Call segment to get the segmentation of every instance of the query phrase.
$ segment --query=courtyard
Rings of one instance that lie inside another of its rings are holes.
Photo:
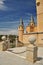
[[[26,60],[26,47],[14,47],[16,48],[11,48],[6,51],[0,51],[0,65],[43,65],[43,47],[38,47],[38,57],[37,55],[38,58],[36,62],[34,63],[32,63]],[[18,50],[17,51],[17,49],[18,49]]]

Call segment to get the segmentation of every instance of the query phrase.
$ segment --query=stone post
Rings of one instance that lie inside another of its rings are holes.
[[[10,48],[10,42],[9,35],[7,35],[7,38],[8,48]]]
[[[16,44],[15,44],[17,48],[18,40],[17,35],[16,37]]]
[[[4,36],[2,36],[2,40],[3,40],[0,44],[0,50],[3,51],[7,50],[8,46],[8,44],[6,42],[6,37]]]
[[[35,62],[37,59],[37,46],[34,45],[35,40],[36,42],[36,37],[31,35],[29,38],[30,45],[27,46],[27,49],[26,58],[28,61]]]

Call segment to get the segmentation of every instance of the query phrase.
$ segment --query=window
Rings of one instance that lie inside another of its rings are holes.
[[[41,5],[40,4],[40,2],[37,2],[37,6]]]

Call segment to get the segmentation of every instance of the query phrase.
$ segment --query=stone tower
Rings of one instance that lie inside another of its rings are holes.
[[[24,26],[22,18],[20,20],[20,24],[18,28],[18,29],[19,41],[22,42],[23,42],[23,36],[24,30]]]
[[[31,16],[31,18],[30,22],[26,28],[26,32],[29,33],[30,32],[34,32],[34,29],[35,25],[33,16]]]
[[[43,32],[43,0],[36,0],[36,4],[37,14],[37,28],[38,32]]]
[[[34,29],[35,25],[33,16],[31,16],[30,27],[30,32],[34,32]]]

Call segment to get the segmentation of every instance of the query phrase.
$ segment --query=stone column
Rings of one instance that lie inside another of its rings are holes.
[[[10,48],[10,42],[9,35],[7,35],[7,40],[6,40],[8,44],[8,48]]]
[[[0,50],[3,51],[7,50],[8,48],[8,44],[6,42],[6,37],[4,36],[2,36],[2,40],[3,40],[0,45]]]
[[[17,35],[16,37],[16,42],[15,46],[17,47],[18,41]]]
[[[27,46],[27,49],[26,58],[28,61],[35,62],[37,59],[37,46],[34,45],[34,43],[36,40],[35,36],[32,36],[32,34],[29,38],[30,45]]]

